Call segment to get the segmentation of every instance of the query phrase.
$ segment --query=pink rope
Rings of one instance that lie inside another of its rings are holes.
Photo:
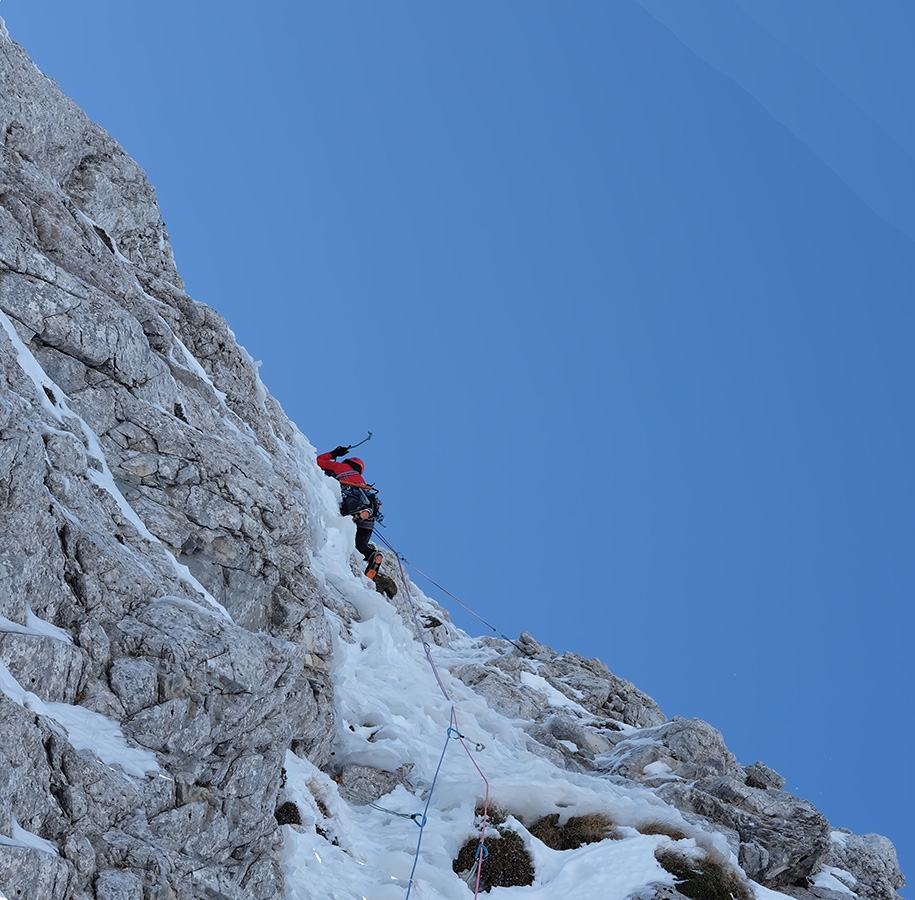
[[[455,706],[444,684],[431,652],[431,645],[426,639],[424,630],[419,620],[417,608],[410,591],[408,581],[401,557],[387,541],[382,538],[383,542],[397,557],[401,578],[411,609],[411,614],[416,632],[439,687],[444,697],[451,705],[450,715],[451,725],[467,756],[483,781],[485,788],[481,833],[477,855],[476,878],[473,898],[477,899],[479,894],[484,851],[490,792],[490,784],[467,744],[458,724]]]

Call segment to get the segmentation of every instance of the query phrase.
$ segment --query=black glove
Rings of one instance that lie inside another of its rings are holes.
[[[340,456],[345,456],[350,448],[343,446],[338,446],[332,450],[330,454],[331,458],[335,459]]]

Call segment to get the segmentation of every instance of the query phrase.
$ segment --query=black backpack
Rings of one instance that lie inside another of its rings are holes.
[[[374,489],[369,486],[360,486],[341,483],[341,492],[342,496],[341,515],[356,516],[367,511],[369,515],[359,517],[365,520],[370,520],[380,521],[382,517],[379,508],[381,504]]]

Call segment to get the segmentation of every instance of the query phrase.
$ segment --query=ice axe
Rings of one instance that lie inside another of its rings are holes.
[[[347,452],[360,446],[368,441],[372,438],[372,432],[368,430],[368,434],[366,438],[356,444],[346,447],[346,452]]]

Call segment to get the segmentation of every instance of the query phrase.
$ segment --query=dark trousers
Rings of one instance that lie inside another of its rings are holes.
[[[369,545],[373,532],[374,522],[370,520],[366,522],[358,521],[356,527],[355,547],[363,556],[369,562],[372,552]]]

